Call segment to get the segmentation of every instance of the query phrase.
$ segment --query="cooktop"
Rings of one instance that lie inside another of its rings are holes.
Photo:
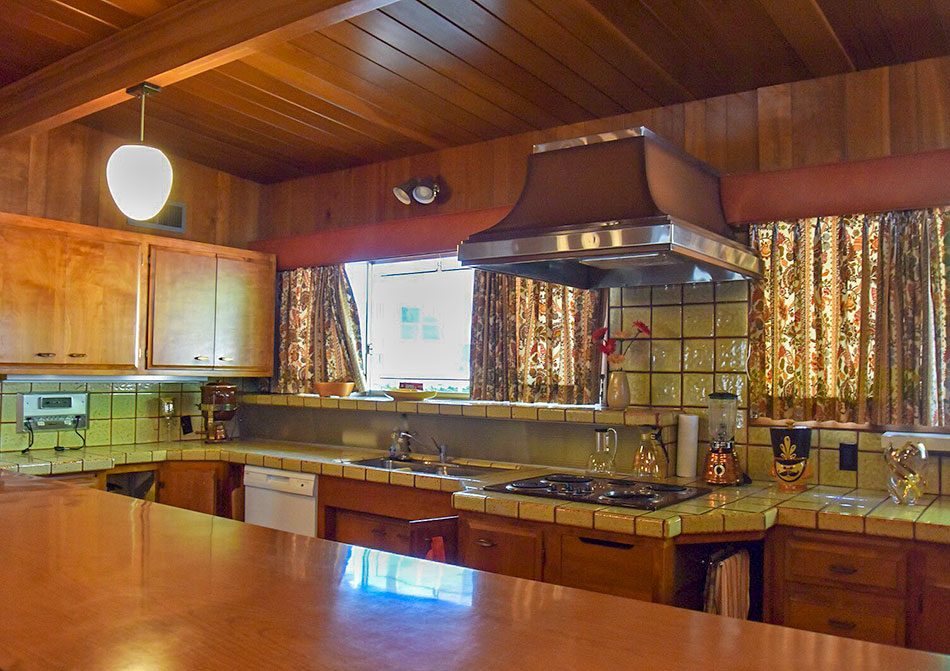
[[[572,501],[625,507],[646,510],[655,510],[711,492],[710,489],[638,480],[621,477],[601,477],[564,473],[554,473],[549,475],[486,486],[485,490]]]

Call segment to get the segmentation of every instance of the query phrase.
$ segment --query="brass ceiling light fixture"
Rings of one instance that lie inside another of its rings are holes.
[[[435,202],[441,189],[440,185],[435,178],[429,177],[414,177],[393,188],[393,193],[398,200],[405,205],[411,205],[414,201],[420,204],[427,205]]]
[[[141,102],[139,143],[122,145],[114,151],[107,162],[106,173],[108,188],[117,206],[128,218],[138,221],[146,221],[156,216],[165,204],[169,196],[173,180],[172,166],[166,155],[159,149],[144,144],[145,108],[145,99],[149,94],[159,92],[162,88],[147,82],[127,89],[129,94],[140,98]]]

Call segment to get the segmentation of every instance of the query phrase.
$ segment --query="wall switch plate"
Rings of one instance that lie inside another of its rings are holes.
[[[181,430],[182,434],[187,435],[193,433],[192,421],[191,416],[184,415],[180,417]]]
[[[839,470],[844,471],[857,471],[857,443],[839,443]]]

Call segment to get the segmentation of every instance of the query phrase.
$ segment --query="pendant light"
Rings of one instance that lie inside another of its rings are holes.
[[[147,95],[160,91],[160,87],[146,83],[127,89],[127,93],[141,98],[140,127],[140,143],[122,145],[114,151],[107,162],[106,171],[107,184],[113,199],[122,213],[132,220],[145,221],[156,216],[165,204],[170,194],[173,178],[172,164],[161,150],[144,144],[145,102]]]

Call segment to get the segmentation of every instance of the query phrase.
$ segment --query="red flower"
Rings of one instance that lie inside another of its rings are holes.
[[[608,329],[606,326],[597,329],[593,332],[591,337],[593,342],[597,342],[602,340],[606,334]]]
[[[612,354],[616,348],[616,343],[614,339],[608,338],[603,342],[599,346],[601,352],[606,355]]]
[[[651,336],[651,332],[644,322],[640,321],[634,321],[633,325],[639,332],[643,333],[647,336]]]

